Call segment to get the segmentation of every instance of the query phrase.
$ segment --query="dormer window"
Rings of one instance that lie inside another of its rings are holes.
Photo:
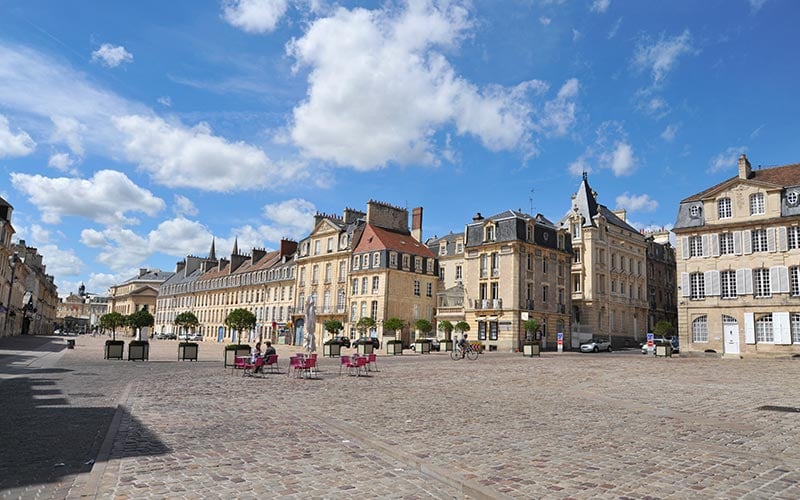
[[[495,241],[495,227],[493,226],[486,226],[485,229],[485,241]]]
[[[690,216],[693,218],[697,218],[700,216],[701,210],[701,206],[697,204],[690,206]]]
[[[800,201],[800,193],[799,195],[797,191],[789,191],[786,195],[786,200],[788,205],[793,206],[797,206],[799,201]]]
[[[443,243],[440,243],[439,255],[443,256],[447,254],[447,247],[446,242],[441,242]]]

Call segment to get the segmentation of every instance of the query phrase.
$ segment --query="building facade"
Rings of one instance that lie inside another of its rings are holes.
[[[673,325],[673,332],[677,334],[678,317],[677,312],[676,260],[674,248],[669,240],[670,231],[662,230],[644,233],[647,246],[647,284],[649,309],[648,316],[648,332],[652,332],[655,325],[661,321],[665,321]]]
[[[611,339],[613,347],[635,347],[645,339],[648,326],[648,308],[646,267],[647,245],[645,238],[639,231],[626,222],[625,210],[613,211],[597,202],[597,194],[592,190],[585,172],[581,184],[573,196],[570,210],[559,222],[560,227],[569,231],[572,243],[573,259],[571,267],[572,331],[571,347],[577,348],[582,341],[594,336]]]
[[[800,353],[800,164],[754,170],[745,155],[741,155],[738,164],[738,175],[681,201],[674,230],[678,238],[679,304],[679,332],[682,354],[713,352],[734,358],[754,356],[786,356]]]
[[[155,318],[157,314],[157,297],[161,284],[169,279],[175,273],[162,271],[159,269],[140,268],[139,273],[135,276],[120,284],[111,286],[109,291],[107,312],[117,312],[126,316],[143,309],[148,310]]]

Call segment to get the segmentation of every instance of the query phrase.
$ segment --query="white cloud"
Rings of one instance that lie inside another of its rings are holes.
[[[754,13],[758,12],[763,6],[767,1],[768,0],[748,0],[749,4],[751,8],[751,12]]]
[[[550,23],[551,25],[552,19],[550,18],[545,16],[541,16],[539,19],[540,24],[544,25],[542,26],[548,26]]]
[[[633,212],[654,212],[658,207],[658,202],[650,198],[649,194],[636,195],[632,195],[626,192],[616,197],[616,204],[617,208],[621,208]]]
[[[303,37],[293,40],[287,47],[288,54],[297,60],[296,69],[310,67],[307,99],[294,109],[290,133],[292,140],[309,156],[362,170],[380,168],[391,162],[406,164],[437,164],[442,153],[433,136],[443,128],[453,124],[459,135],[473,135],[490,150],[533,150],[530,93],[540,92],[545,84],[535,81],[525,82],[512,88],[491,86],[481,89],[458,75],[440,51],[457,47],[472,26],[465,9],[457,3],[411,2],[401,11],[338,8],[332,16],[314,21]]]
[[[224,0],[223,5],[223,18],[231,25],[249,33],[263,33],[272,32],[287,10],[288,4],[287,0]]]
[[[610,153],[603,154],[600,158],[601,165],[611,169],[615,176],[626,176],[632,174],[636,166],[637,161],[634,155],[633,149],[631,145],[625,142],[618,142]]]
[[[56,153],[51,155],[48,161],[48,166],[64,172],[70,172],[72,167],[76,162],[71,158],[69,154],[65,153]]]
[[[634,55],[634,65],[640,69],[646,69],[651,71],[654,83],[660,83],[675,66],[677,64],[679,57],[685,54],[691,54],[696,52],[692,45],[692,38],[688,29],[681,34],[671,38],[666,38],[662,35],[658,41],[651,43],[648,41],[641,42],[636,48]]]
[[[159,252],[177,257],[183,257],[189,254],[198,254],[208,252],[213,236],[209,229],[199,222],[190,220],[180,216],[173,219],[163,221],[152,231],[147,236],[146,248],[151,253]]]
[[[579,89],[579,83],[576,78],[572,78],[565,83],[559,91],[556,98],[545,103],[543,116],[539,123],[543,130],[549,135],[562,136],[567,133],[575,121],[576,105],[574,100],[577,96]]]
[[[174,203],[173,210],[176,215],[184,215],[193,216],[198,214],[198,210],[192,201],[185,197],[181,195],[174,195]]]
[[[594,0],[590,8],[591,12],[596,12],[603,13],[607,11],[611,3],[611,0]]]
[[[80,157],[84,155],[83,136],[87,132],[87,127],[76,119],[71,117],[59,116],[53,116],[51,119],[55,127],[50,141],[57,142],[62,142],[66,144],[74,154]]]
[[[9,157],[16,157],[25,156],[31,153],[35,150],[36,144],[27,132],[20,130],[15,133],[11,130],[8,119],[4,115],[0,115],[0,158]]]
[[[623,19],[622,17],[619,17],[612,26],[607,36],[608,39],[612,39],[615,38],[621,26]]]
[[[568,166],[568,170],[572,175],[577,176],[581,176],[585,171],[587,174],[592,172],[592,169],[588,162],[588,158],[582,155]]]
[[[137,115],[116,117],[113,121],[118,130],[124,134],[123,143],[127,159],[136,163],[151,175],[156,182],[169,187],[187,187],[215,191],[229,191],[243,189],[255,189],[280,185],[305,175],[303,164],[288,164],[278,165],[272,162],[261,149],[243,142],[230,142],[221,137],[214,135],[207,124],[201,123],[190,129],[178,123],[168,123],[161,118]]]
[[[574,28],[572,30],[572,38],[573,42],[575,42],[582,38],[582,33],[578,30]]]
[[[712,158],[709,162],[709,167],[707,170],[708,173],[714,173],[738,167],[738,160],[739,156],[747,151],[747,146],[735,146],[733,147],[728,147],[725,151],[721,152]]]
[[[677,124],[669,124],[664,130],[661,134],[661,138],[666,142],[671,143],[673,142],[677,134],[679,127]]]
[[[91,228],[88,228],[81,231],[80,241],[83,245],[94,248],[101,248],[107,245],[108,243],[105,237],[102,232]]]
[[[166,96],[162,96],[157,99],[158,103],[166,107],[170,107],[172,106],[172,102],[170,97]]]
[[[101,45],[101,47],[92,53],[92,61],[100,61],[107,66],[113,68],[125,63],[133,62],[133,55],[126,50],[123,46],[114,46],[108,43]]]
[[[75,254],[73,249],[64,250],[53,244],[46,244],[37,246],[40,255],[42,255],[43,264],[46,265],[46,272],[51,275],[60,277],[67,276],[78,276],[83,272],[84,264],[82,260]]]
[[[107,240],[107,244],[103,248],[98,254],[96,260],[118,274],[124,270],[144,262],[153,253],[149,247],[147,239],[140,236],[130,229],[113,226],[102,231],[102,236]]]
[[[123,282],[135,275],[136,269],[134,268],[130,268],[115,274],[103,273],[90,273],[87,281],[85,284],[87,291],[95,293],[104,294],[113,286]],[[77,283],[72,287],[77,290]]]
[[[110,170],[102,170],[95,173],[91,179],[61,178],[51,178],[40,175],[33,175],[18,173],[11,173],[12,185],[20,192],[28,196],[30,202],[41,211],[43,222],[50,224],[58,224],[63,216],[80,216],[105,224],[129,224],[138,222],[126,216],[126,212],[142,212],[153,216],[166,205],[149,191],[135,185],[124,173]]]
[[[595,143],[587,148],[581,156],[568,166],[568,170],[574,175],[579,175],[582,171],[592,172],[590,165],[594,164],[600,168],[611,170],[616,177],[631,175],[636,168],[639,161],[635,155],[633,146],[629,142],[627,136],[621,124],[613,121],[601,123],[596,132],[597,137]]]
[[[313,229],[313,222],[316,211],[314,204],[306,200],[295,198],[278,203],[270,204],[264,206],[263,211],[266,218],[274,223],[274,226],[285,232],[284,236],[294,238],[298,238],[302,237]],[[277,241],[277,239],[272,239],[272,241]]]

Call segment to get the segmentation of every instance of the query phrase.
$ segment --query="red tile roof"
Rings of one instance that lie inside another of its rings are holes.
[[[381,228],[370,224],[366,224],[362,235],[358,244],[352,253],[356,253],[387,249],[410,254],[432,258],[436,256],[423,244],[415,239],[409,234],[398,233]]]

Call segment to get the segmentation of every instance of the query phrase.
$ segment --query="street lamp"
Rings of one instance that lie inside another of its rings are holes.
[[[9,283],[9,289],[7,297],[6,306],[6,312],[4,326],[4,335],[7,335],[8,329],[8,325],[9,317],[11,310],[11,299],[15,277],[16,266],[20,260],[18,252],[14,252],[9,258],[9,265],[11,269],[11,279]]]

